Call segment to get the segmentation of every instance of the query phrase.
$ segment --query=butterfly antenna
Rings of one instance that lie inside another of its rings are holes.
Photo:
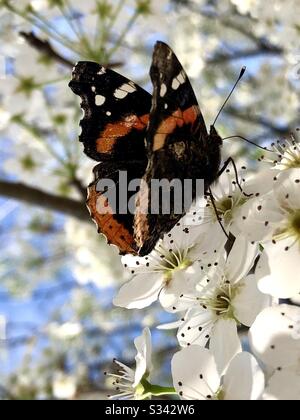
[[[243,140],[248,143],[255,146],[260,149],[269,152],[274,152],[266,147],[261,146],[254,142],[242,136],[238,135],[233,135],[228,137],[222,138],[222,140],[226,140],[234,138],[238,138]]]
[[[239,82],[242,78],[246,70],[246,66],[242,67],[240,74],[237,80],[231,90],[225,101],[222,106],[217,115],[212,125],[213,126],[215,126],[216,122],[218,119],[221,113],[225,107],[227,103],[235,89]]]

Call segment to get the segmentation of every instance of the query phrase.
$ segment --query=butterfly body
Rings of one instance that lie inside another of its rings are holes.
[[[150,74],[154,90],[152,96],[134,83],[120,75],[95,63],[84,62],[78,63],[74,70],[70,88],[81,97],[84,117],[81,122],[82,132],[80,139],[84,144],[85,152],[88,156],[100,162],[94,170],[95,180],[90,186],[87,205],[101,233],[104,233],[110,243],[117,245],[121,253],[129,253],[143,255],[149,254],[164,233],[169,232],[185,213],[184,209],[177,211],[178,202],[171,195],[168,200],[169,208],[165,211],[166,200],[160,198],[151,188],[153,180],[180,181],[183,185],[185,180],[204,180],[204,191],[217,179],[221,160],[221,140],[213,125],[208,133],[196,98],[187,76],[173,51],[165,43],[159,42],[155,46]],[[127,170],[127,187],[134,179],[140,179],[138,194],[130,193],[128,199],[134,199],[134,211],[126,214],[120,213],[120,202],[115,203],[110,213],[103,212],[103,207],[110,209],[110,204],[107,199],[107,192],[99,187],[99,181],[107,177],[115,181],[118,197],[125,187],[118,176]],[[196,199],[197,190],[193,182],[191,198]],[[159,204],[153,212],[153,202]]]

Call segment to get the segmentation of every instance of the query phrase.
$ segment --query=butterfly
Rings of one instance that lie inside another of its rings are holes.
[[[166,213],[162,211],[162,202],[156,213],[151,212],[152,195],[151,186],[152,180],[171,180],[199,179],[204,180],[204,190],[207,191],[211,185],[218,177],[220,172],[222,140],[213,124],[208,132],[193,89],[185,71],[171,48],[165,43],[159,41],[155,44],[150,72],[153,88],[152,96],[138,85],[112,70],[93,62],[80,62],[75,66],[69,86],[75,94],[81,97],[81,105],[84,115],[80,123],[82,130],[80,140],[83,144],[86,155],[99,162],[94,169],[94,180],[88,187],[87,207],[100,232],[106,236],[108,243],[117,246],[121,254],[147,255],[154,249],[159,239],[176,225],[185,213],[175,211],[175,203],[171,197],[170,211]],[[112,203],[108,198],[109,188],[101,186],[101,180],[108,179],[113,181],[119,194],[125,187],[120,185],[120,174],[126,173],[128,186],[132,180],[141,180],[136,191],[129,191],[128,200],[134,201],[134,212],[119,212],[120,202]],[[192,194],[195,200],[197,192],[193,185]]]

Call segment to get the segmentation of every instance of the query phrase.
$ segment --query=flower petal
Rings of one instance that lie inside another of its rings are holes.
[[[218,222],[214,223],[210,223],[208,231],[198,236],[194,246],[189,252],[190,257],[193,261],[197,260],[204,263],[212,263],[216,261],[218,254],[224,252],[224,247],[227,239]]]
[[[265,241],[266,240],[271,239],[273,230],[282,219],[282,213],[272,193],[268,195],[250,200],[242,206],[236,217],[236,222],[243,235],[251,242]]]
[[[227,260],[226,267],[226,276],[229,281],[233,284],[237,282],[247,275],[252,267],[253,267],[254,261],[258,253],[258,248],[256,244],[252,244],[244,237],[241,234],[236,240],[231,250]]]
[[[278,305],[278,306],[267,308],[260,313],[256,319],[249,332],[249,337],[251,348],[255,355],[261,359],[263,363],[275,369],[282,368],[294,365],[296,369],[299,363],[300,347],[300,308],[289,305]]]
[[[213,357],[209,351],[199,346],[191,346],[185,348],[174,355],[172,361],[172,368],[173,384],[181,399],[190,400],[204,400],[213,398],[219,387],[220,383],[220,377],[217,371],[216,365]]]
[[[300,280],[300,272],[298,268],[300,256],[300,252],[298,243],[294,243],[294,245],[290,246],[290,239],[285,239],[274,244],[272,243],[266,246],[264,251],[258,263],[255,274],[258,282],[258,288],[264,293],[266,293],[278,298],[291,298],[299,292]]]
[[[188,311],[183,319],[182,324],[178,331],[177,337],[180,345],[184,347],[193,344],[197,344],[201,346],[205,346],[210,338],[210,334],[212,329],[215,318],[215,316],[213,312],[209,310],[196,307]]]
[[[236,319],[244,325],[250,327],[255,320],[258,314],[265,308],[271,305],[272,301],[271,296],[262,293],[258,290],[256,279],[254,275],[250,275],[243,279],[241,286],[238,291],[237,295],[233,298],[232,303],[233,308]]]
[[[290,208],[296,209],[300,209],[300,188],[299,184],[300,176],[300,168],[295,168],[283,171],[278,175],[276,184],[274,190],[275,195],[278,201],[282,205],[288,203]]]
[[[152,369],[152,363],[151,359],[152,355],[152,351],[151,334],[149,328],[146,327],[143,331],[142,335],[138,337],[134,340],[135,346],[137,350],[137,354],[135,358],[136,362],[135,380],[134,381],[133,387],[136,387],[140,382],[145,374],[149,374]]]
[[[211,351],[215,358],[218,370],[221,375],[227,370],[228,366],[231,361],[236,355],[242,351],[241,343],[237,331],[237,326],[235,320],[229,320],[219,319],[215,324],[212,331],[210,343],[209,347]]]
[[[190,267],[185,270],[177,270],[173,273],[172,278],[169,282],[161,291],[159,295],[159,299],[161,304],[165,310],[172,312],[176,312],[186,310],[191,306],[191,300],[182,299],[181,296],[193,295],[193,293],[195,290],[195,280],[194,270]]]
[[[135,308],[140,309],[146,307],[150,305],[157,300],[159,292],[163,285],[163,277],[159,274],[155,273],[149,274],[141,274],[137,275],[130,281],[124,284],[121,288],[116,296],[113,301],[114,305],[131,309]]]
[[[243,185],[243,189],[245,193],[250,194],[257,196],[258,194],[261,196],[266,194],[272,190],[274,186],[274,178],[281,171],[269,168],[267,169],[261,170],[257,173],[247,179],[245,184]]]
[[[177,321],[172,322],[159,325],[156,328],[159,330],[168,330],[177,329],[181,326],[182,322],[181,320],[177,320]]]
[[[270,379],[267,387],[263,396],[263,400],[300,400],[300,375],[293,371],[287,369],[280,371],[276,371],[274,375]]]
[[[243,352],[236,355],[236,356],[231,362],[225,375],[224,380],[223,388],[225,396],[224,397],[225,400],[258,400],[263,393],[265,384],[264,375],[255,358],[249,353]]]

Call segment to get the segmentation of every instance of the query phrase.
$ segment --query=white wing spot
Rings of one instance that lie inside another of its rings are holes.
[[[109,111],[107,111],[106,114],[107,116],[111,116],[111,112]]]
[[[133,82],[129,82],[122,85],[118,88],[115,90],[114,95],[117,99],[122,99],[126,97],[129,93],[132,93],[136,91],[137,90],[136,87]]]
[[[92,86],[91,90],[93,91],[91,92],[96,92],[96,87],[94,86]]]
[[[114,97],[118,98],[116,99],[121,99],[125,98],[128,94],[129,93],[125,91],[120,89],[116,89],[114,93]]]
[[[174,78],[172,82],[172,88],[173,90],[177,90],[179,88],[180,84],[181,84],[177,78]]]
[[[185,71],[181,71],[173,80],[172,85],[172,89],[177,90],[181,84],[184,84],[186,80],[186,76],[184,72]]]
[[[186,77],[185,73],[186,72],[182,71],[181,72],[177,77],[177,78],[180,83],[181,84],[185,83]]]
[[[160,93],[160,97],[164,97],[167,92],[167,86],[163,83],[161,86]]]
[[[104,103],[106,99],[104,96],[100,95],[96,95],[95,98],[95,102],[97,106],[102,106]]]
[[[133,82],[129,82],[129,83],[124,84],[118,89],[125,91],[129,93],[132,93],[137,90],[136,87]]]
[[[96,74],[101,75],[106,73],[106,69],[103,67],[101,67],[100,71]]]
[[[165,110],[166,109],[168,109],[168,104],[166,102],[164,105]]]

